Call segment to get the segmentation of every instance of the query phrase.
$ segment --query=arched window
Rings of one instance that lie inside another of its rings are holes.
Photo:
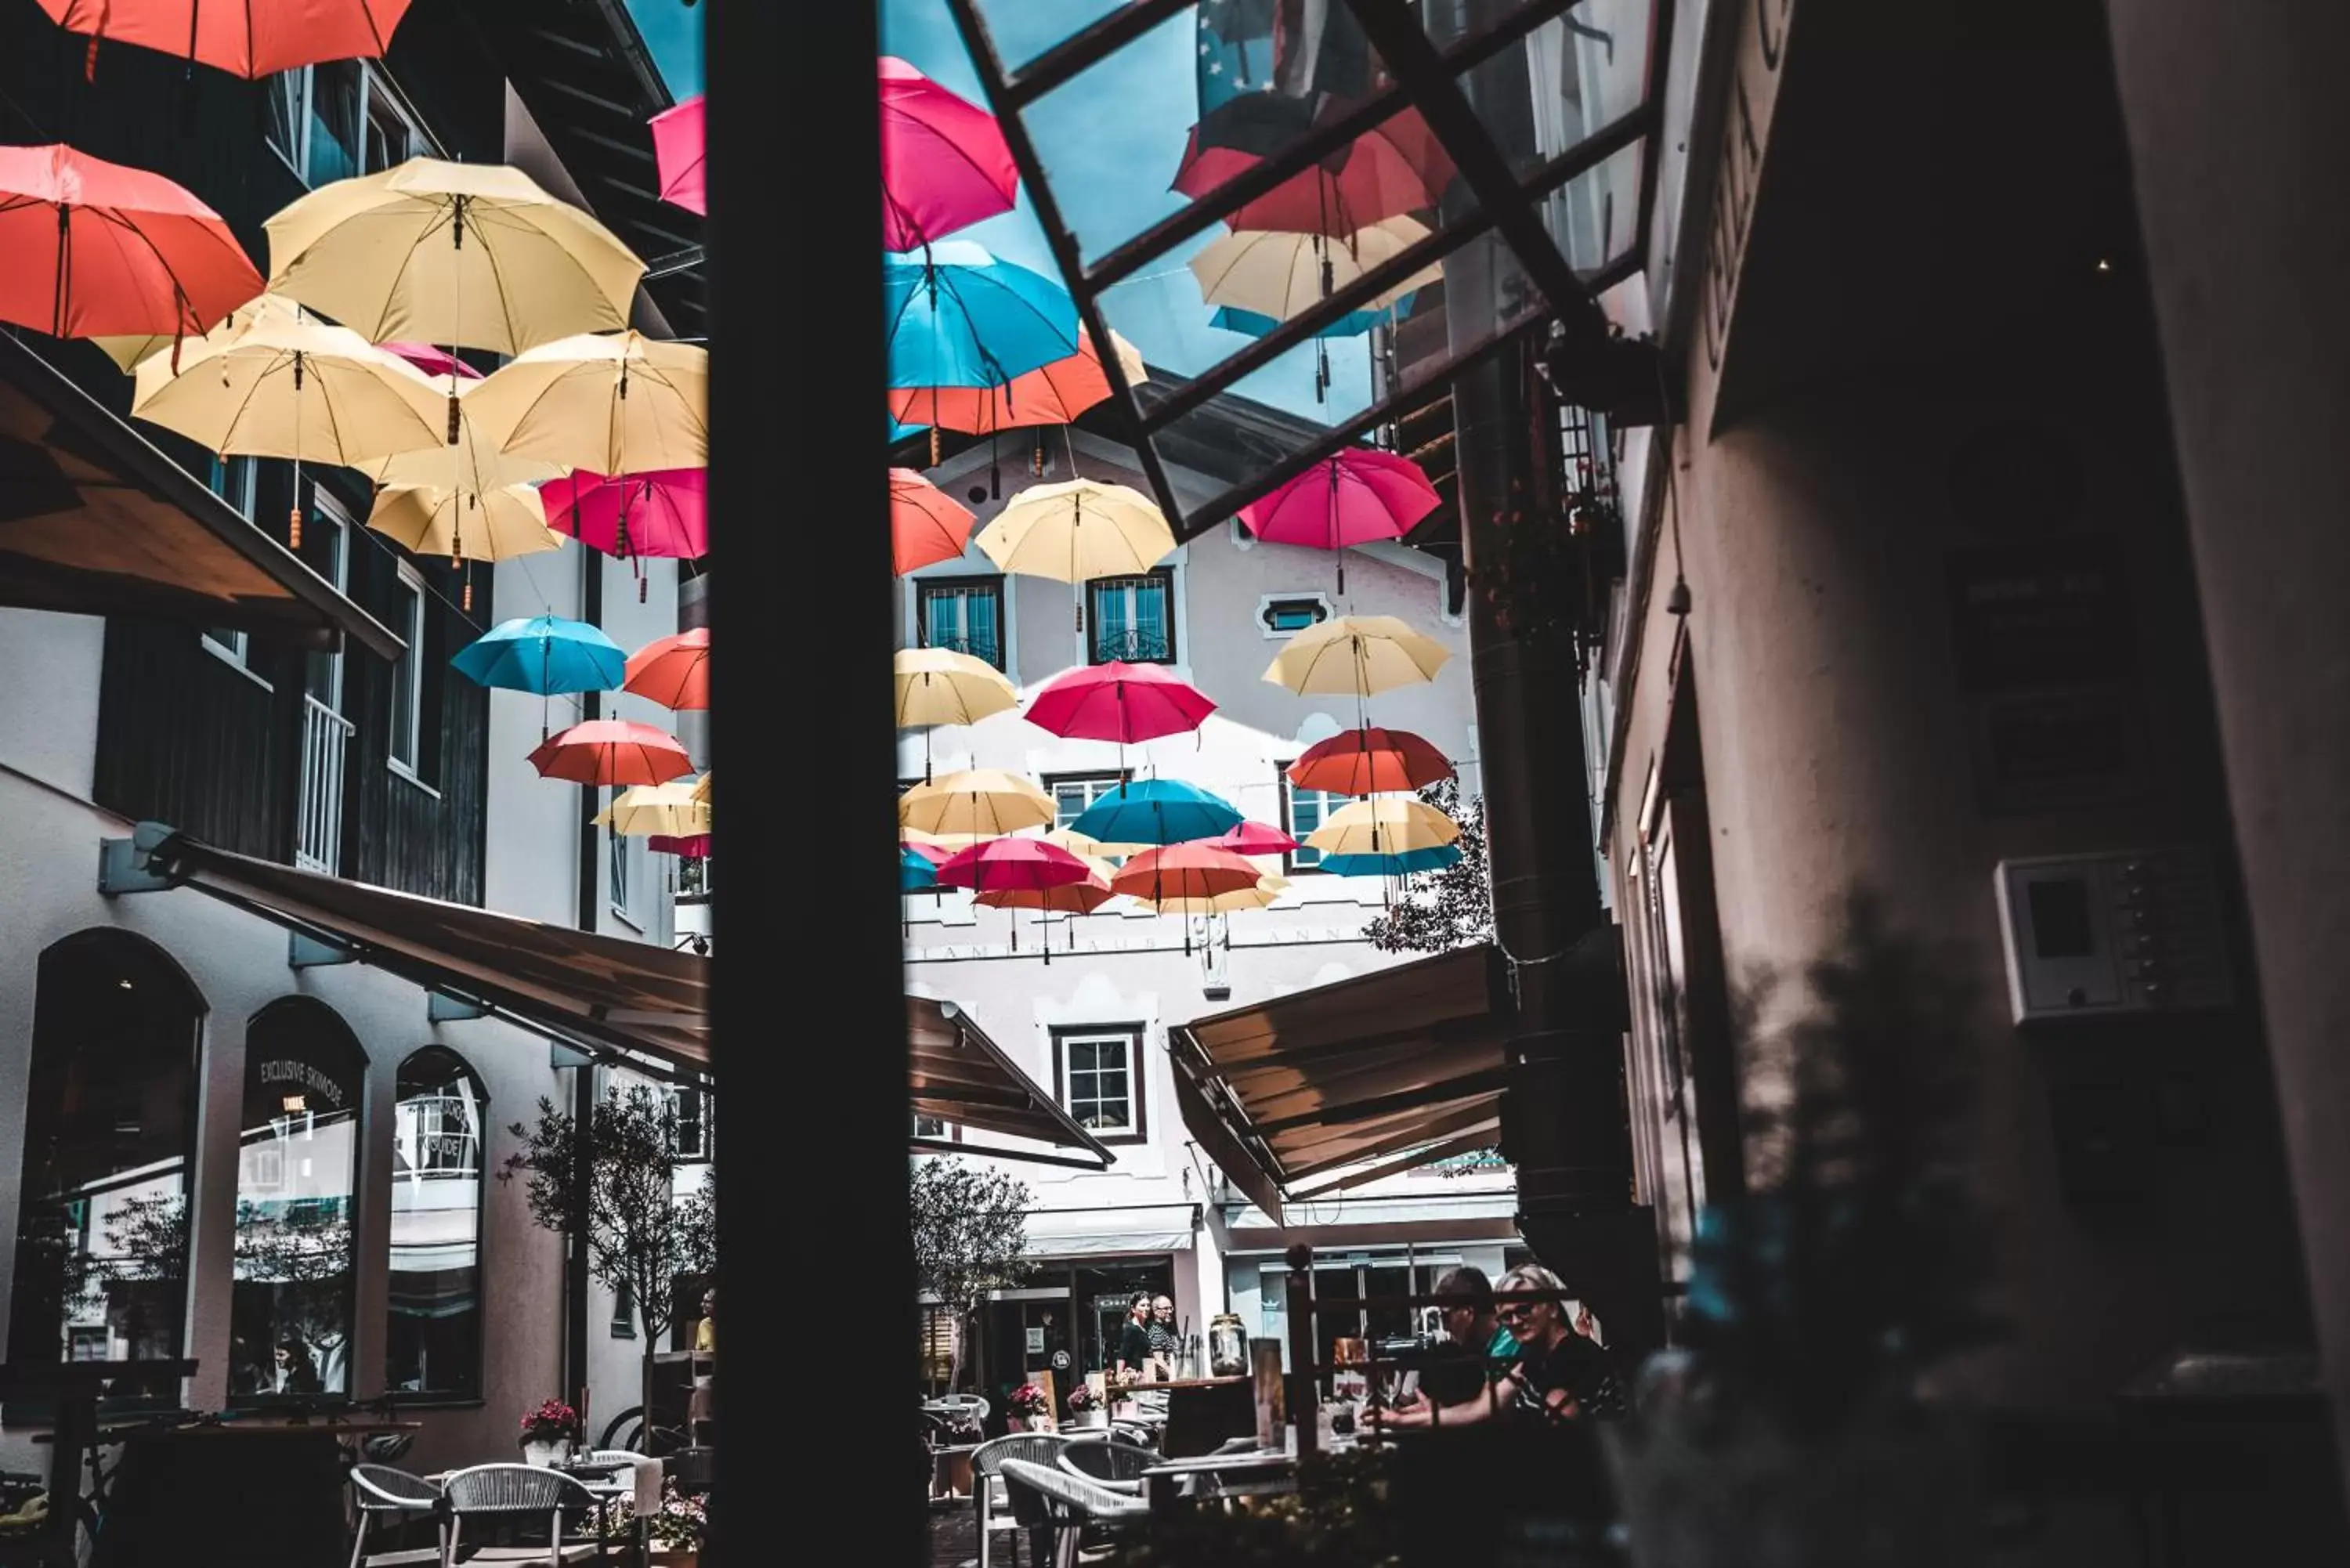
[[[338,1014],[316,1000],[293,996],[270,1003],[248,1023],[239,1156],[231,1321],[230,1395],[239,1404],[273,1398],[347,1396],[350,1389],[349,1349],[354,1280],[353,1212],[366,1063],[364,1053]]]
[[[437,1045],[412,1054],[399,1068],[390,1224],[387,1388],[410,1399],[477,1400],[482,1395],[481,1241],[486,1096],[479,1080],[458,1055]]]
[[[145,939],[101,928],[68,936],[44,951],[38,961],[7,1353],[9,1362],[172,1358],[183,1354],[190,1179],[203,1000],[176,963]],[[179,1402],[177,1383],[111,1388],[110,1399]]]

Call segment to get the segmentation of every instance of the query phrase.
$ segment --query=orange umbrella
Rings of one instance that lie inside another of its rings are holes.
[[[913,470],[891,468],[889,473],[894,572],[900,576],[925,566],[961,556],[972,526],[974,516]]]
[[[1350,796],[1417,790],[1452,775],[1453,766],[1430,742],[1409,732],[1369,726],[1332,736],[1308,748],[1286,771],[1294,786]]]
[[[1013,379],[1008,384],[976,388],[933,387],[894,389],[889,392],[889,412],[901,424],[927,425],[971,434],[992,434],[1009,428],[1067,423],[1110,396],[1110,388],[1090,336],[1080,335],[1078,352]],[[1112,342],[1130,386],[1148,379],[1148,370],[1139,352],[1113,332]]]
[[[99,160],[64,145],[0,148],[0,253],[9,259],[0,273],[0,319],[64,337],[197,337],[263,292],[261,279],[222,218],[184,189],[160,175]]]
[[[1148,850],[1128,859],[1111,883],[1112,891],[1155,902],[1171,898],[1213,898],[1223,894],[1256,887],[1264,873],[1243,855],[1198,840]]]
[[[596,785],[617,786],[661,784],[695,771],[684,747],[673,737],[650,726],[628,721],[597,720],[577,724],[558,733],[530,753],[529,759],[542,776]]]
[[[708,628],[698,628],[655,640],[628,659],[622,690],[638,694],[673,710],[697,710],[710,707],[708,662],[711,639]]]
[[[38,0],[44,10],[63,27],[91,37],[84,69],[93,73],[99,42],[106,39],[141,46],[172,57],[199,61],[251,80],[314,63],[381,56],[411,0],[262,0],[258,3],[205,5],[203,0]]]

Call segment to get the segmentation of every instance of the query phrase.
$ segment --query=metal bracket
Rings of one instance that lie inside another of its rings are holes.
[[[152,854],[175,833],[169,826],[152,822],[140,822],[129,838],[102,838],[98,889],[101,895],[109,898],[126,894],[167,890],[175,884],[168,874],[151,867]]]
[[[482,1003],[464,999],[439,991],[428,992],[428,1022],[433,1024],[481,1019],[488,1015],[488,1008]]]
[[[312,937],[298,931],[288,931],[288,967],[296,970],[356,962],[356,954],[349,947]]]

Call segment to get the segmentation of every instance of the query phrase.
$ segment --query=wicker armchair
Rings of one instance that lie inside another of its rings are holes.
[[[978,1568],[989,1568],[994,1489],[1003,1461],[1014,1459],[1050,1466],[1058,1451],[1073,1440],[1058,1433],[1016,1433],[986,1442],[972,1452],[973,1496],[979,1539]],[[1033,1493],[1020,1493],[1006,1488],[1006,1501],[1015,1531],[1045,1529],[1050,1521],[1041,1498]],[[1017,1564],[1017,1532],[1014,1537],[1014,1568]]]
[[[442,1568],[455,1568],[462,1531],[468,1521],[494,1521],[545,1516],[550,1539],[546,1546],[488,1547],[471,1554],[468,1561],[485,1563],[545,1562],[552,1568],[594,1557],[598,1549],[594,1542],[564,1543],[563,1517],[567,1511],[593,1510],[595,1498],[574,1479],[551,1470],[511,1463],[481,1466],[450,1474],[443,1487],[452,1518],[443,1540]]]
[[[1024,1489],[1035,1491],[1045,1501],[1054,1528],[1054,1568],[1076,1568],[1083,1535],[1087,1527],[1141,1526],[1149,1518],[1149,1505],[1139,1498],[1057,1466],[1051,1468],[1015,1459],[1003,1460],[1003,1472],[1015,1496]]]
[[[397,1564],[442,1563],[445,1557],[448,1519],[442,1489],[409,1472],[381,1464],[361,1463],[353,1467],[350,1477],[358,1519],[349,1568],[391,1568]],[[395,1528],[422,1516],[434,1519],[441,1540],[433,1546],[367,1553],[366,1544],[371,1527]]]

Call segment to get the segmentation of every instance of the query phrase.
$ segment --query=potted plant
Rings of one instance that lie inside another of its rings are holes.
[[[572,1444],[578,1437],[580,1422],[577,1412],[566,1403],[550,1398],[524,1415],[520,1423],[519,1439],[525,1463],[540,1468],[552,1468],[568,1458]]]
[[[647,1537],[651,1549],[650,1563],[674,1568],[695,1568],[707,1521],[702,1500],[682,1496],[672,1482],[666,1488],[660,1510],[647,1521]]]
[[[1047,1397],[1043,1389],[1034,1384],[1024,1384],[1013,1390],[1007,1400],[1007,1409],[1011,1417],[1031,1431],[1051,1430],[1052,1423]]]
[[[1107,1428],[1108,1416],[1105,1401],[1095,1393],[1089,1383],[1081,1380],[1072,1387],[1066,1399],[1066,1407],[1074,1425],[1079,1428]]]

